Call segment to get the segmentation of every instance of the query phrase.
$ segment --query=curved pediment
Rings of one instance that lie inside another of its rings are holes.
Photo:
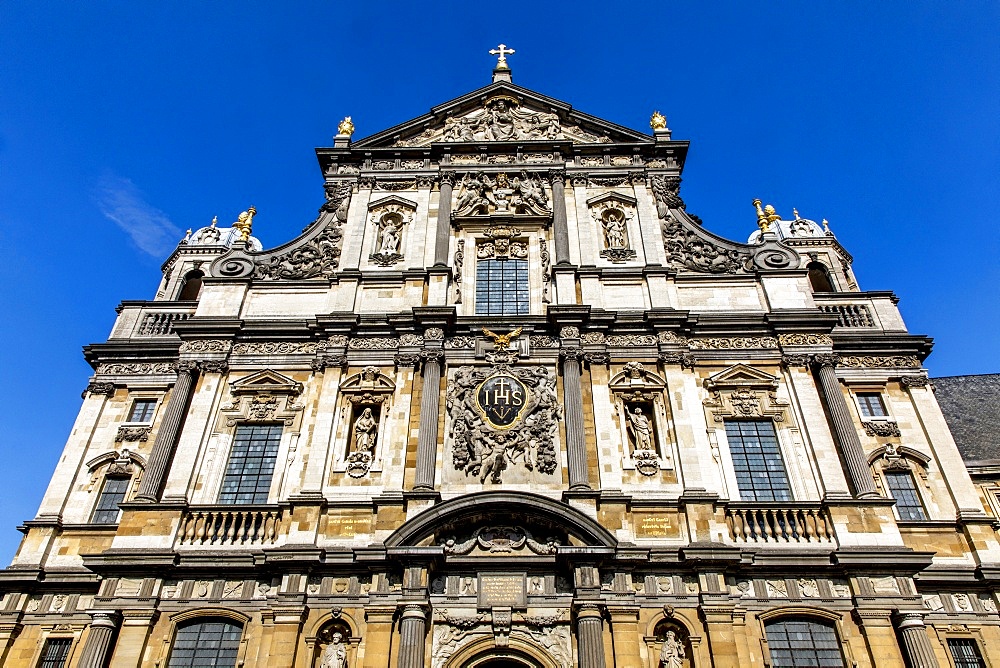
[[[407,521],[384,541],[387,548],[426,545],[442,545],[446,555],[471,555],[519,551],[539,555],[554,554],[560,546],[569,545],[614,548],[618,545],[614,535],[590,517],[566,504],[535,494],[505,491],[490,491],[462,496],[443,502]]]

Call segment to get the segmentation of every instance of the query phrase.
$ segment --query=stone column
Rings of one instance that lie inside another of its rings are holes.
[[[92,619],[88,635],[77,664],[77,668],[105,668],[117,626],[118,614],[114,611],[95,611],[89,611]]]
[[[843,395],[839,381],[834,370],[840,359],[837,355],[823,354],[814,356],[813,363],[817,367],[819,381],[826,407],[832,421],[836,438],[844,458],[856,497],[868,497],[879,496],[854,423]]]
[[[181,361],[176,364],[178,376],[166,408],[162,422],[156,436],[147,467],[135,500],[155,503],[159,501],[172,458],[181,426],[188,406],[194,384],[194,373],[197,368],[197,363],[192,361]]]
[[[923,619],[923,613],[901,613],[897,623],[903,646],[903,651],[907,659],[907,663],[910,668],[939,668],[939,664],[933,650]]]
[[[581,361],[584,353],[578,346],[578,338],[572,336],[569,343],[564,336],[561,349],[563,380],[564,412],[570,490],[585,490],[591,488],[588,478],[581,381]],[[563,328],[564,332],[577,328]],[[576,346],[573,346],[572,339],[576,339]]]
[[[440,402],[440,383],[442,350],[428,349],[421,354],[424,359],[419,430],[414,490],[433,490],[436,464]]]
[[[565,175],[563,171],[554,171],[550,173],[553,205],[553,229],[555,242],[556,264],[570,264],[569,236],[564,185]]]
[[[427,622],[424,606],[420,604],[406,604],[403,609],[400,624],[400,642],[398,656],[398,668],[424,668],[425,640]]]
[[[603,620],[599,606],[593,603],[581,604],[577,611],[578,668],[605,668],[605,658],[603,636]]]
[[[442,172],[440,176],[440,191],[436,232],[435,237],[434,265],[439,266],[445,266],[449,263],[447,259],[451,230],[452,196],[455,174],[450,172]]]

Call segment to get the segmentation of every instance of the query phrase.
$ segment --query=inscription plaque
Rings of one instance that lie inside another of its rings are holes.
[[[480,574],[478,585],[478,608],[502,607],[521,608],[526,607],[526,580],[524,574]]]
[[[517,422],[528,403],[528,391],[526,386],[518,379],[511,375],[505,374],[498,374],[488,378],[477,388],[476,399],[477,405],[484,418],[493,427],[499,429],[507,429]]]

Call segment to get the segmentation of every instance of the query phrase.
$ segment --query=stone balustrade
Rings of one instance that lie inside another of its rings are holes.
[[[825,543],[829,544],[834,542],[833,523],[826,509],[816,505],[793,505],[780,503],[760,504],[731,504],[726,510],[726,519],[730,539],[736,543],[753,544],[783,544]]]
[[[164,311],[162,312],[145,312],[136,331],[135,336],[144,337],[149,337],[168,336],[173,334],[173,323],[186,320],[193,314],[187,312],[171,311]]]
[[[274,545],[280,533],[282,514],[280,508],[262,507],[257,506],[244,508],[226,507],[197,508],[189,509],[182,518],[178,538],[179,545],[246,546]]]

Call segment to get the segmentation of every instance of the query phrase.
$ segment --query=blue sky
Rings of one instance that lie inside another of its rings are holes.
[[[12,527],[33,516],[77,412],[90,370],[79,347],[107,338],[119,300],[153,298],[161,263],[187,228],[231,221],[250,204],[256,205],[255,233],[267,247],[288,241],[313,218],[324,197],[312,147],[330,144],[340,118],[352,114],[359,138],[424,113],[431,107],[488,83],[494,61],[486,52],[502,41],[518,51],[509,60],[516,83],[570,103],[580,110],[645,132],[653,109],[665,113],[675,138],[692,140],[681,193],[709,230],[742,241],[755,229],[753,197],[818,220],[824,217],[852,255],[862,290],[895,290],[910,331],[934,336],[937,346],[926,364],[933,375],[1000,372],[1000,321],[995,293],[1000,277],[997,210],[1000,194],[1000,2],[812,2],[716,3],[635,3],[93,2],[3,3],[0,8],[0,320],[3,418],[0,442],[6,461],[0,472],[0,562],[9,563],[20,536]]]

